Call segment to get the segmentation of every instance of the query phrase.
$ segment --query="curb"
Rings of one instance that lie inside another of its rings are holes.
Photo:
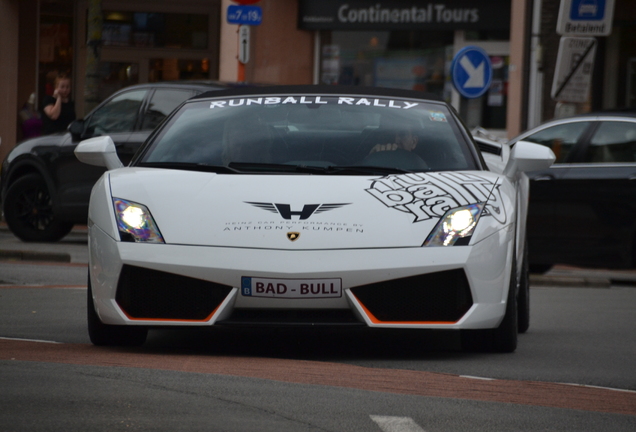
[[[530,287],[547,287],[551,286],[589,288],[604,288],[609,289],[612,284],[612,280],[607,278],[599,277],[588,277],[566,276],[552,276],[530,275]]]
[[[31,251],[2,250],[1,250],[0,251],[0,260],[10,260],[33,261],[63,262],[71,263],[71,258],[70,254],[66,253],[39,252]]]

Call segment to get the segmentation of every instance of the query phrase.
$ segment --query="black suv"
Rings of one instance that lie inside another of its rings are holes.
[[[65,133],[59,133],[27,140],[20,143],[8,154],[2,165],[0,197],[6,223],[15,235],[25,241],[49,242],[58,241],[70,232],[74,224],[87,222],[89,198],[93,185],[104,172],[104,168],[84,164],[75,159],[74,148],[82,140],[101,135],[110,135],[116,146],[118,155],[124,164],[128,164],[136,151],[159,123],[178,106],[187,99],[207,91],[224,89],[231,85],[213,82],[164,82],[130,86],[115,93],[97,107],[83,119],[74,121]]]

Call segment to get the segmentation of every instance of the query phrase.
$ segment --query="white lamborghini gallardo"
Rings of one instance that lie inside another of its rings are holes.
[[[529,299],[525,231],[529,184],[523,171],[545,169],[555,160],[550,148],[521,141],[513,146],[477,145],[454,111],[446,103],[422,98],[421,93],[400,90],[297,86],[236,89],[205,94],[183,103],[149,138],[128,167],[122,166],[111,139],[105,136],[83,141],[74,152],[81,161],[109,168],[92,191],[89,215],[89,252],[88,329],[94,345],[143,345],[149,328],[246,324],[349,325],[403,329],[444,329],[460,331],[463,346],[505,352],[515,351],[518,333],[529,328]]]

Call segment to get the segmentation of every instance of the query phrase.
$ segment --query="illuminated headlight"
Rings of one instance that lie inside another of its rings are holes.
[[[440,220],[425,242],[423,246],[451,246],[456,244],[461,245],[467,245],[473,232],[483,208],[485,204],[481,203],[457,208],[448,211]]]
[[[119,233],[121,241],[137,242],[160,243],[165,243],[163,238],[147,207],[141,204],[136,203],[121,199],[115,198],[113,200]]]

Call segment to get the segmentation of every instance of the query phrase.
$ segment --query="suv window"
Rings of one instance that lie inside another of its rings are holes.
[[[590,145],[586,153],[586,162],[599,163],[624,162],[636,162],[636,122],[607,121],[602,123],[590,141]]]
[[[150,102],[148,109],[145,114],[142,125],[141,130],[152,130],[168,115],[179,105],[184,101],[195,95],[196,92],[189,90],[163,89],[156,89]]]
[[[538,132],[523,139],[523,140],[544,145],[552,149],[556,157],[556,163],[563,162],[573,147],[590,124],[588,121],[580,121],[552,126]]]
[[[91,115],[86,131],[88,135],[95,136],[121,132],[132,132],[136,124],[141,104],[148,90],[143,90],[136,90],[117,95]]]

